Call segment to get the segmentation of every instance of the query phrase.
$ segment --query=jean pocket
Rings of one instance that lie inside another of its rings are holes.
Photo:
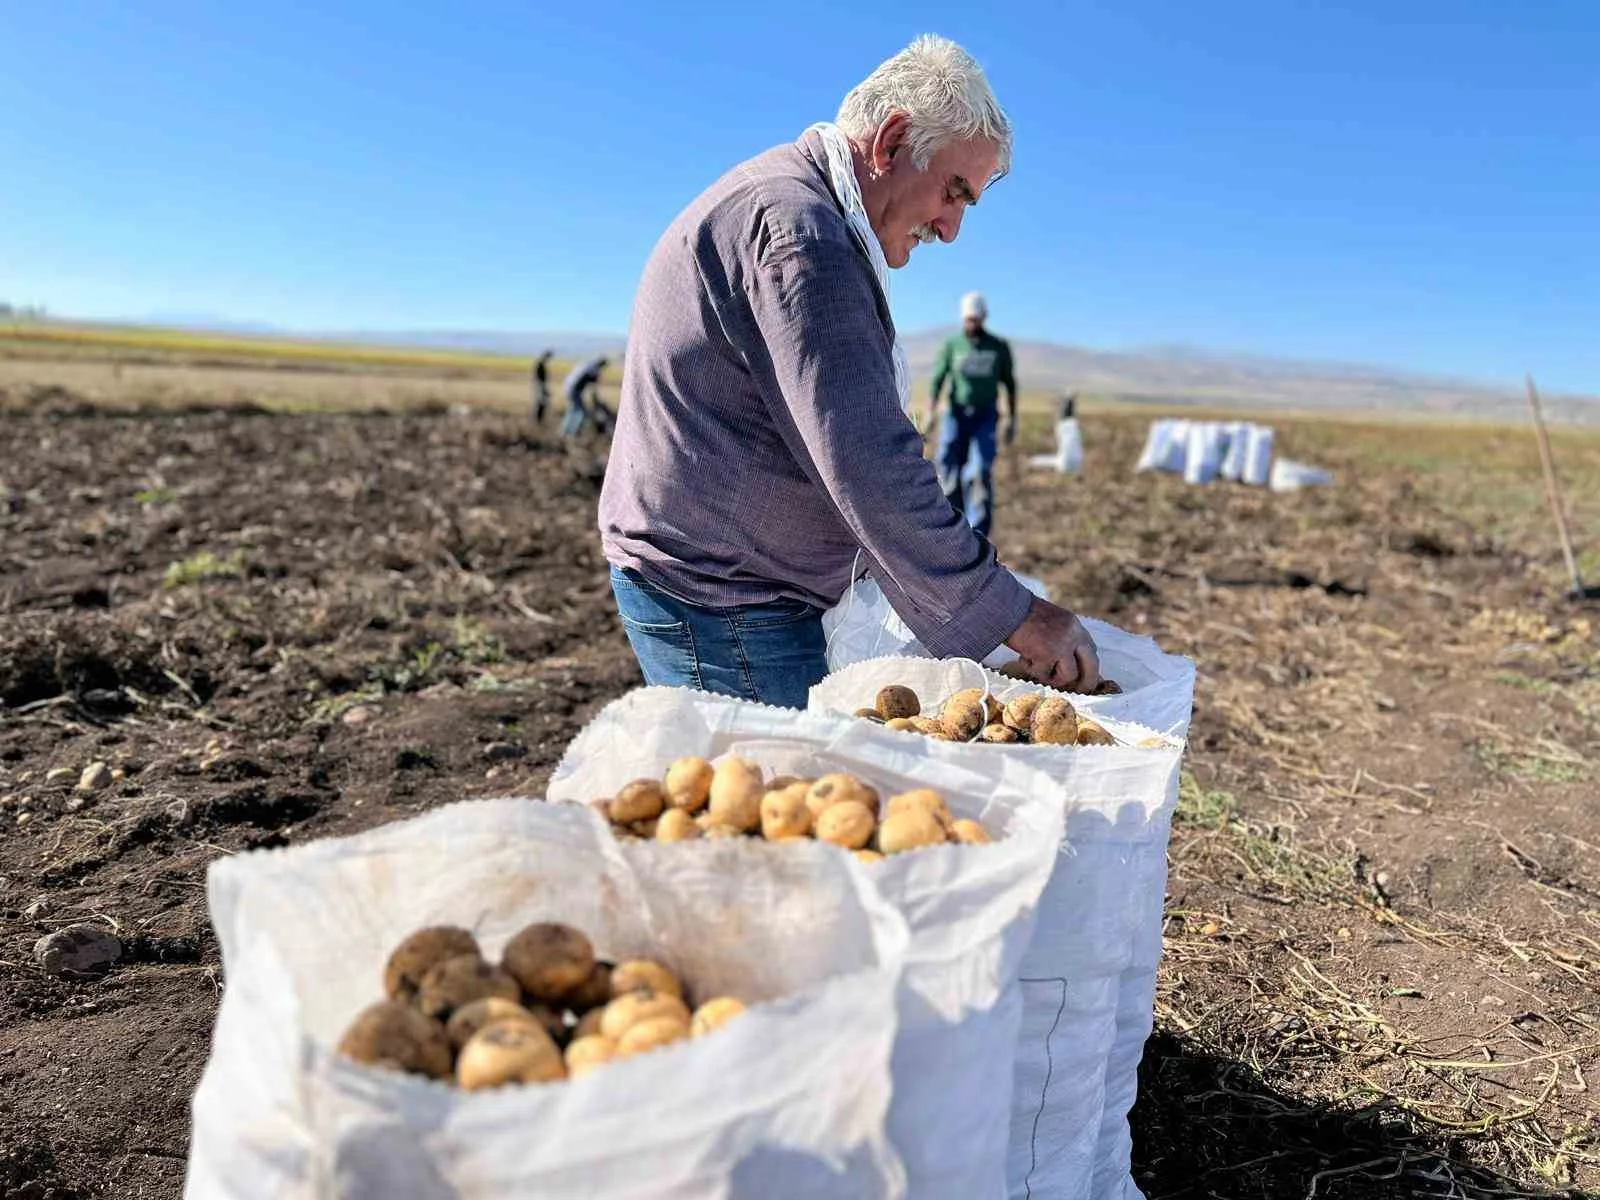
[[[662,637],[686,635],[688,627],[687,619],[663,594],[629,574],[613,569],[611,580],[619,615],[626,628],[649,636]]]
[[[742,630],[752,630],[790,625],[799,622],[820,617],[821,610],[803,601],[787,598],[765,603],[742,606],[733,613],[733,621],[736,627]]]

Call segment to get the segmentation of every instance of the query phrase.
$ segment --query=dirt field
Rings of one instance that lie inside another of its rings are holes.
[[[1130,475],[1144,419],[1089,413],[1089,474],[1073,481],[1002,471],[998,544],[1011,564],[1046,579],[1057,597],[1197,658],[1201,677],[1183,801],[1172,844],[1165,970],[1135,1125],[1137,1176],[1150,1198],[1588,1196],[1600,1183],[1600,993],[1600,612],[1568,605],[1529,438],[1520,433],[1347,424],[1279,426],[1281,452],[1334,468],[1340,486],[1286,497]],[[603,464],[499,414],[87,413],[62,395],[38,396],[0,418],[0,1197],[176,1197],[181,1189],[191,1094],[203,1065],[222,982],[205,912],[204,869],[217,855],[352,832],[468,796],[538,791],[564,745],[596,708],[639,681],[612,609],[592,521]],[[35,940],[80,921],[117,931],[128,952],[104,978],[64,982],[35,965]],[[1579,528],[1600,537],[1600,438],[1557,440]],[[73,785],[94,761],[117,777],[84,796]]]

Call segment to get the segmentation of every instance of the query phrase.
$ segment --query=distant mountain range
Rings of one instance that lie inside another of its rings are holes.
[[[1150,405],[1321,411],[1430,413],[1521,421],[1528,409],[1521,388],[1359,364],[1318,362],[1172,346],[1110,352],[1039,340],[1012,340],[1019,383],[1026,391],[1076,392]],[[548,349],[565,358],[602,354],[620,356],[625,344],[622,336],[568,331],[520,332],[457,330],[353,331],[306,333],[194,317],[175,321],[169,314],[158,323],[239,333],[284,334],[348,343],[464,350],[532,357]],[[1548,419],[1565,423],[1600,424],[1600,398],[1560,394],[1543,395]],[[941,329],[906,334],[905,342],[914,377],[929,375],[939,344],[955,330]]]
[[[1527,399],[1520,388],[1358,364],[1317,362],[1243,354],[1218,353],[1183,347],[1165,347],[1123,352],[1100,351],[1043,341],[1013,340],[1019,385],[1026,390],[1070,391],[1156,405],[1317,411],[1430,413],[1521,421],[1527,415]],[[1565,423],[1600,424],[1600,398],[1541,393],[1548,419]],[[913,376],[927,376],[946,331],[916,334],[905,339]]]

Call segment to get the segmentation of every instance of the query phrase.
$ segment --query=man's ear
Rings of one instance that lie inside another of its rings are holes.
[[[909,116],[903,112],[895,112],[883,121],[878,128],[871,147],[872,157],[871,167],[877,172],[886,173],[892,169],[894,162],[906,152],[909,129]]]

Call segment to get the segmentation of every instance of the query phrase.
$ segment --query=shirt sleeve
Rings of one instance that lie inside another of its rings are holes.
[[[1014,394],[1016,389],[1012,352],[1008,341],[1001,340],[999,368],[997,379],[999,383],[1004,383]]]
[[[927,649],[939,657],[984,657],[1011,635],[1027,616],[1032,595],[998,562],[992,544],[977,535],[954,510],[939,487],[934,466],[924,456],[921,436],[899,405],[889,342],[875,284],[854,244],[825,238],[768,246],[749,289],[752,313],[775,386],[762,390],[768,409],[795,458],[830,498],[868,558],[870,569],[893,606]]]

